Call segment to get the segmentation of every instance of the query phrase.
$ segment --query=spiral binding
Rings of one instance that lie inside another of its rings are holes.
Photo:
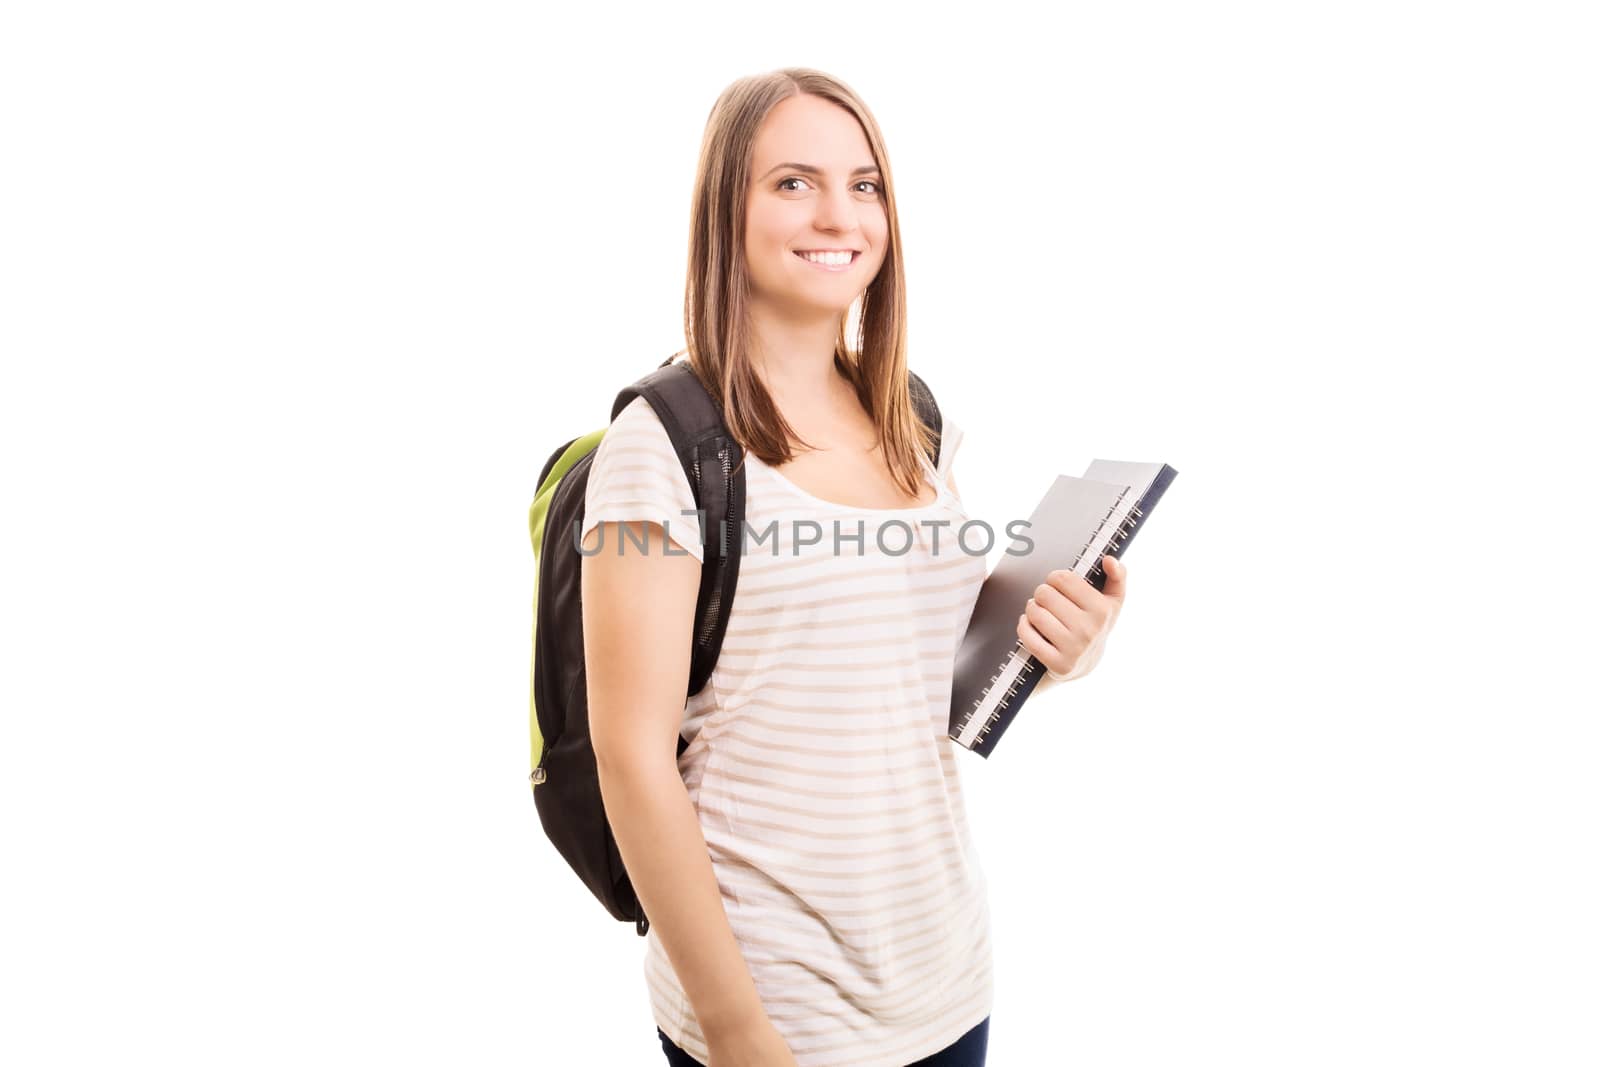
[[[1018,641],[985,686],[957,727],[950,734],[957,738],[966,733],[973,717],[990,698],[994,685],[1017,663],[1020,655],[1023,660],[1002,695],[988,715],[987,720],[968,746],[975,750],[981,745],[1010,706],[1010,699],[1016,696],[1023,684],[1037,673],[1042,664]],[[1085,578],[1098,588],[1103,588],[1104,572],[1102,558],[1106,555],[1119,556],[1123,546],[1132,535],[1132,529],[1144,512],[1134,504],[1108,538],[1105,549],[1100,552]],[[1075,567],[1096,538],[1092,535],[1073,563]],[[1096,536],[1105,527],[1103,522],[1095,531]]]

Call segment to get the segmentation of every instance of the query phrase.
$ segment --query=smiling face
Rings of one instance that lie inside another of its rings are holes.
[[[886,256],[888,225],[881,179],[864,131],[850,112],[822,98],[804,94],[785,99],[770,111],[755,138],[744,247],[754,303],[787,313],[843,315],[875,277]]]

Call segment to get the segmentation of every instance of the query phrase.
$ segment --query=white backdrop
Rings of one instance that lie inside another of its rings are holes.
[[[980,5],[966,10],[840,3],[545,10],[513,4],[9,4],[0,21],[4,693],[0,1052],[8,1063],[651,1064],[659,1060],[633,929],[608,918],[541,835],[526,780],[531,557],[525,523],[538,469],[556,445],[605,423],[615,391],[679,348],[689,195],[700,130],[716,94],[736,76],[793,64],[833,71],[864,95],[886,132],[910,274],[912,362],[967,433],[956,474],[977,514],[1024,517],[1051,478],[1100,457],[1171,462],[1180,476],[1130,553],[1128,605],[1098,670],[1032,706],[991,760],[961,760],[997,928],[992,1065],[1591,1064],[1600,1060],[1596,691],[1581,664],[1595,638],[1590,367],[1598,344],[1596,38],[1573,4]]]

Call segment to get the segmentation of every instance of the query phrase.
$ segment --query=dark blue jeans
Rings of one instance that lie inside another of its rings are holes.
[[[949,1047],[917,1061],[907,1067],[984,1067],[986,1061],[987,1039],[990,1020],[986,1018]],[[669,1064],[673,1067],[705,1067],[677,1046],[657,1026],[657,1033]]]

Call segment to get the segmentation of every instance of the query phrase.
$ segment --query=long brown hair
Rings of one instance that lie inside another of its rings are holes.
[[[693,369],[721,404],[727,425],[743,447],[773,466],[792,460],[791,439],[799,437],[777,409],[750,358],[749,279],[744,246],[754,141],[765,118],[779,102],[802,93],[828,100],[850,112],[860,124],[879,170],[889,241],[880,269],[859,300],[859,323],[853,346],[848,336],[850,312],[842,314],[833,361],[873,420],[891,476],[912,497],[920,496],[923,474],[916,452],[932,456],[931,434],[917,416],[911,401],[907,366],[905,279],[892,175],[882,136],[871,112],[851,88],[835,77],[809,68],[792,67],[742,78],[727,86],[713,106],[704,132],[693,194],[684,317],[685,336]]]

